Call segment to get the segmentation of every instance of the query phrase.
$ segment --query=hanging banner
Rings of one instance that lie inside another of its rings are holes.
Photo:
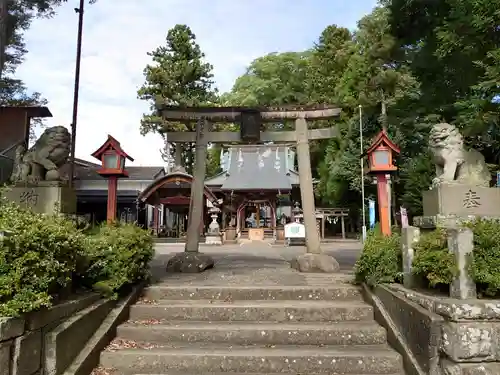
[[[369,225],[370,229],[374,228],[375,224],[375,201],[370,199],[368,203],[369,215]]]

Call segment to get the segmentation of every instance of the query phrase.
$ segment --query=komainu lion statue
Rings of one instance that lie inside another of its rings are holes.
[[[33,146],[27,152],[24,145],[20,145],[16,150],[16,158],[13,171],[10,180],[15,183],[22,182],[34,183],[40,181],[59,181],[61,177],[58,169],[66,163],[70,152],[71,137],[69,132],[64,126],[54,126],[56,127],[47,128]]]
[[[433,179],[431,189],[441,184],[451,184],[455,183],[474,186],[490,187],[491,175],[485,162],[484,156],[476,150],[472,149],[467,150],[464,145],[462,135],[455,126],[447,123],[440,123],[433,126],[430,132],[429,141],[429,146],[436,169],[436,177]]]

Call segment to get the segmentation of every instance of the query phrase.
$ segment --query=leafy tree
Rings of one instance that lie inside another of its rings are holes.
[[[165,45],[159,47],[148,54],[152,59],[152,63],[147,65],[144,71],[145,83],[138,89],[138,98],[150,103],[150,113],[144,115],[141,121],[141,134],[153,132],[162,134],[166,132],[177,131],[195,131],[194,124],[190,123],[167,121],[163,120],[156,107],[157,103],[184,106],[195,106],[215,104],[217,100],[217,94],[213,86],[212,65],[204,61],[205,55],[196,41],[196,36],[187,25],[178,24],[168,31]],[[194,156],[193,147],[188,145],[184,150],[184,159],[186,163],[186,168],[190,173]]]
[[[339,83],[343,73],[354,50],[352,33],[347,29],[334,25],[330,25],[324,29],[319,38],[318,42],[313,50],[311,58],[311,67],[308,78],[311,100],[322,103],[339,104],[338,92],[337,91]]]
[[[445,0],[439,1],[391,0],[386,2],[391,12],[391,31],[405,52],[403,57],[409,61],[413,72],[420,82],[422,91],[421,102],[429,111],[438,114],[445,120],[451,122],[455,121],[464,128],[466,135],[492,131],[492,124],[498,125],[499,105],[493,101],[500,93],[498,64],[500,60],[500,14],[498,10],[500,6],[500,0]]]
[[[308,97],[306,87],[310,56],[310,52],[288,52],[284,53],[272,53],[258,58],[251,63],[244,74],[237,79],[231,91],[223,96],[221,100],[229,105],[250,106],[268,106],[288,104],[308,104]]]

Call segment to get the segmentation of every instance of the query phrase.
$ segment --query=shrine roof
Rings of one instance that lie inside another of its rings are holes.
[[[129,174],[128,180],[145,181],[152,181],[160,177],[165,174],[163,166],[127,166],[126,169]],[[75,158],[76,167],[75,170],[76,180],[99,180],[105,179],[96,172],[100,167],[100,165],[95,163],[80,159]]]
[[[276,145],[252,145],[250,146],[234,146],[230,148],[230,153],[227,170],[225,174],[225,179],[220,175],[206,182],[207,185],[214,185],[215,179],[220,180],[222,190],[291,190],[293,179],[290,173],[290,167],[288,161],[287,148]]]
[[[20,111],[24,112],[29,116],[27,117],[40,118],[52,117],[52,114],[48,108],[49,107],[41,106],[0,106],[0,112]]]

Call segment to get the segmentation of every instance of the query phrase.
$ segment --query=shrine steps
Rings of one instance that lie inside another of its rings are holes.
[[[351,284],[334,283],[330,285],[306,286],[172,286],[160,285],[147,288],[141,300],[131,307],[129,320],[117,328],[117,337],[101,355],[100,363],[103,368],[114,369],[115,374],[133,375],[160,374],[166,375],[213,374],[283,374],[404,375],[401,356],[387,345],[386,331],[375,322],[372,307],[364,302],[359,289]]]

